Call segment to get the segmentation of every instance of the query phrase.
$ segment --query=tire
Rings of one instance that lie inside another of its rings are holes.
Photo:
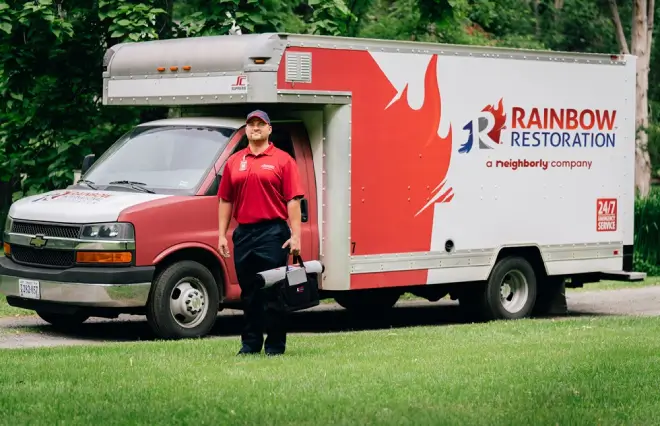
[[[381,312],[390,309],[396,304],[400,297],[400,292],[381,290],[358,290],[354,291],[347,291],[335,296],[335,301],[345,309],[357,312]]]
[[[492,270],[485,289],[482,300],[482,312],[485,318],[493,320],[502,319],[514,320],[529,317],[533,310],[537,295],[537,280],[532,266],[527,260],[521,257],[508,257],[499,261]]]
[[[211,329],[215,323],[217,317],[219,302],[219,290],[214,278],[209,270],[198,262],[186,260],[177,262],[169,266],[158,275],[153,283],[146,314],[148,323],[152,330],[161,339],[176,339],[195,338],[205,336]]]
[[[77,313],[73,314],[53,313],[51,312],[37,311],[37,315],[42,319],[58,329],[66,329],[75,327],[80,325],[86,321],[89,317],[89,315],[81,314]]]

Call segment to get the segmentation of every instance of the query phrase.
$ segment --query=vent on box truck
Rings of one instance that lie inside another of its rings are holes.
[[[286,82],[299,82],[310,83],[312,76],[312,60],[311,53],[307,52],[286,52],[285,56],[286,70]]]

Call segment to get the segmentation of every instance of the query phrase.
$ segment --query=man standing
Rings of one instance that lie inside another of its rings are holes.
[[[293,255],[299,254],[300,248],[301,216],[300,203],[303,193],[296,162],[288,153],[275,147],[269,140],[272,129],[270,119],[265,112],[257,110],[248,115],[246,121],[246,134],[249,141],[248,146],[229,157],[225,165],[219,188],[219,252],[226,257],[230,257],[226,234],[232,213],[238,224],[232,236],[235,251],[234,262],[241,293],[246,324],[241,337],[242,345],[239,354],[260,353],[264,343],[263,334],[266,330],[265,351],[267,355],[284,354],[286,343],[286,334],[281,313],[267,307],[266,297],[256,273],[286,265],[290,250]]]

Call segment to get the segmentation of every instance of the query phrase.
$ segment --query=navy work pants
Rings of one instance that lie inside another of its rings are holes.
[[[234,262],[241,293],[241,299],[244,311],[245,325],[241,336],[242,344],[241,353],[259,353],[264,345],[264,332],[266,332],[265,351],[269,354],[284,354],[286,343],[286,332],[283,314],[273,309],[268,303],[269,289],[263,289],[263,283],[256,274],[263,271],[287,265],[289,249],[281,246],[290,238],[291,233],[286,221],[277,220],[237,226],[232,236],[234,248]]]

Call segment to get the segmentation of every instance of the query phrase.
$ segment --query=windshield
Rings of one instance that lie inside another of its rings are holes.
[[[122,137],[105,153],[99,159],[85,175],[84,179],[94,183],[99,189],[115,181],[130,181],[138,183],[156,192],[169,193],[190,193],[197,187],[212,168],[213,163],[224,149],[235,129],[214,127],[184,126],[141,126],[134,129]]]

